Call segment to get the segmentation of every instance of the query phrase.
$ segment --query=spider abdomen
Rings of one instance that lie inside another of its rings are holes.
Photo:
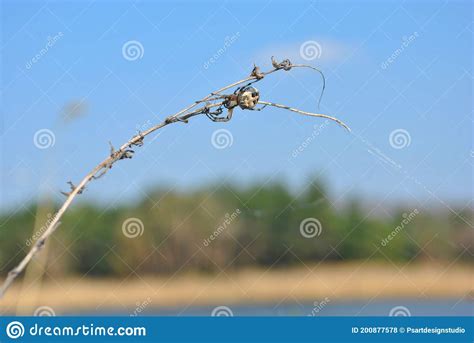
[[[241,109],[254,109],[257,104],[259,100],[259,92],[256,88],[252,87],[247,87],[243,89],[238,93],[238,99],[237,97],[238,104]]]

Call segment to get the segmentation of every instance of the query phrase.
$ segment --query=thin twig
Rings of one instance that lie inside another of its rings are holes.
[[[338,119],[334,117],[323,114],[318,114],[304,111],[289,107],[289,106],[263,101],[258,101],[258,103],[263,105],[266,106],[271,106],[288,110],[297,113],[304,115],[305,115],[324,118],[334,121],[344,128],[350,132],[351,131],[350,129],[345,123]]]
[[[309,68],[320,72],[323,78],[323,90],[324,92],[325,82],[324,75],[317,69],[311,66],[305,65],[293,65],[289,60],[285,60],[279,63],[275,61],[272,56],[272,64],[274,68],[266,72],[261,72],[259,68],[255,66],[250,76],[239,81],[232,83],[213,92],[176,113],[167,117],[164,121],[154,126],[143,132],[140,132],[125,143],[116,151],[111,144],[111,150],[109,156],[101,162],[95,167],[76,185],[69,182],[71,188],[70,192],[61,192],[68,197],[49,223],[40,237],[35,243],[27,254],[15,268],[9,272],[0,290],[0,300],[4,295],[18,275],[26,268],[29,263],[42,248],[48,239],[57,229],[59,221],[71,204],[77,195],[81,194],[90,181],[98,179],[110,170],[115,163],[120,160],[132,158],[134,153],[133,147],[139,147],[143,145],[145,137],[158,130],[172,123],[180,122],[187,123],[189,119],[195,116],[204,114],[212,120],[217,121],[226,121],[231,119],[233,109],[238,105],[229,106],[229,99],[234,99],[236,94],[227,95],[222,93],[227,90],[238,86],[245,83],[251,84],[260,81],[268,75],[280,70],[288,71],[293,68]],[[281,108],[294,112],[306,115],[325,118],[332,120],[336,122],[348,130],[350,129],[341,121],[335,118],[322,114],[317,114],[298,110],[287,106],[276,104],[271,102],[259,101],[260,104]],[[228,114],[226,118],[218,117],[222,112],[222,107],[228,108]],[[206,105],[195,109],[196,105],[206,102]],[[209,109],[217,107],[216,111],[211,113]],[[255,109],[253,108],[246,108],[239,106],[243,109]],[[211,103],[218,100],[223,101]]]

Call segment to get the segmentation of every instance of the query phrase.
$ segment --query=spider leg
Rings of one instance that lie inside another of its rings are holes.
[[[217,117],[219,116],[213,113],[207,113],[205,114],[209,117],[208,118],[215,122],[226,122],[230,120],[231,120],[233,112],[233,107],[232,109],[228,109],[227,116],[225,117]]]
[[[241,91],[250,86],[254,83],[258,81],[259,80],[254,80],[256,81],[253,81],[249,83],[244,86],[241,86],[236,89],[233,94],[235,95],[239,93]]]
[[[255,111],[260,111],[264,109],[267,105],[263,105],[262,107],[258,108],[248,108],[248,110]]]

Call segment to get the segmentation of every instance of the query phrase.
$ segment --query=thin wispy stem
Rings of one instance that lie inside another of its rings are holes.
[[[132,148],[143,146],[145,137],[166,126],[173,123],[187,123],[192,117],[204,114],[213,121],[227,121],[231,119],[233,110],[236,106],[242,109],[255,110],[255,105],[259,103],[265,106],[277,107],[301,114],[333,120],[348,130],[348,126],[338,119],[327,115],[307,112],[271,102],[259,101],[259,93],[253,94],[256,100],[250,105],[239,102],[243,94],[249,91],[249,86],[263,79],[268,75],[281,70],[288,71],[293,68],[309,68],[321,73],[323,80],[323,92],[325,85],[324,75],[317,69],[308,65],[294,65],[288,59],[278,63],[272,58],[273,69],[262,73],[259,68],[255,66],[250,76],[239,81],[234,82],[211,93],[174,114],[169,116],[162,122],[142,132],[139,132],[117,150],[111,145],[109,156],[96,166],[76,185],[69,182],[71,188],[70,192],[63,192],[67,197],[63,204],[48,223],[40,237],[34,244],[28,253],[14,269],[9,272],[0,290],[0,299],[4,296],[8,289],[20,273],[22,273],[30,262],[42,248],[48,239],[58,228],[61,218],[77,196],[82,193],[85,188],[90,182],[99,178],[106,174],[117,161],[132,158],[134,153]],[[246,83],[248,85],[237,88],[233,94],[222,94],[227,90]],[[227,110],[227,117],[222,117],[223,107]]]
[[[350,129],[345,123],[338,119],[334,117],[328,115],[309,112],[304,111],[287,106],[271,102],[263,101],[258,101],[258,103],[263,105],[266,106],[270,106],[279,108],[287,110],[304,115],[316,117],[325,118],[334,121],[344,128],[350,132],[351,131]]]

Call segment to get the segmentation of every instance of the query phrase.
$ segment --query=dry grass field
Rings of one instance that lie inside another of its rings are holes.
[[[166,277],[141,277],[133,275],[126,279],[66,279],[41,283],[37,282],[23,287],[19,282],[1,302],[3,313],[31,314],[36,307],[44,305],[54,308],[57,313],[79,311],[98,312],[115,309],[131,311],[142,303],[155,307],[168,306],[186,307],[200,305],[250,303],[276,303],[293,300],[302,301],[313,301],[327,297],[338,300],[357,299],[412,298],[422,299],[471,296],[474,289],[473,284],[474,269],[470,265],[452,265],[416,264],[407,266],[381,265],[366,263],[313,265],[301,268],[260,270],[256,269],[248,269],[237,272],[224,272],[215,275],[185,274]]]

